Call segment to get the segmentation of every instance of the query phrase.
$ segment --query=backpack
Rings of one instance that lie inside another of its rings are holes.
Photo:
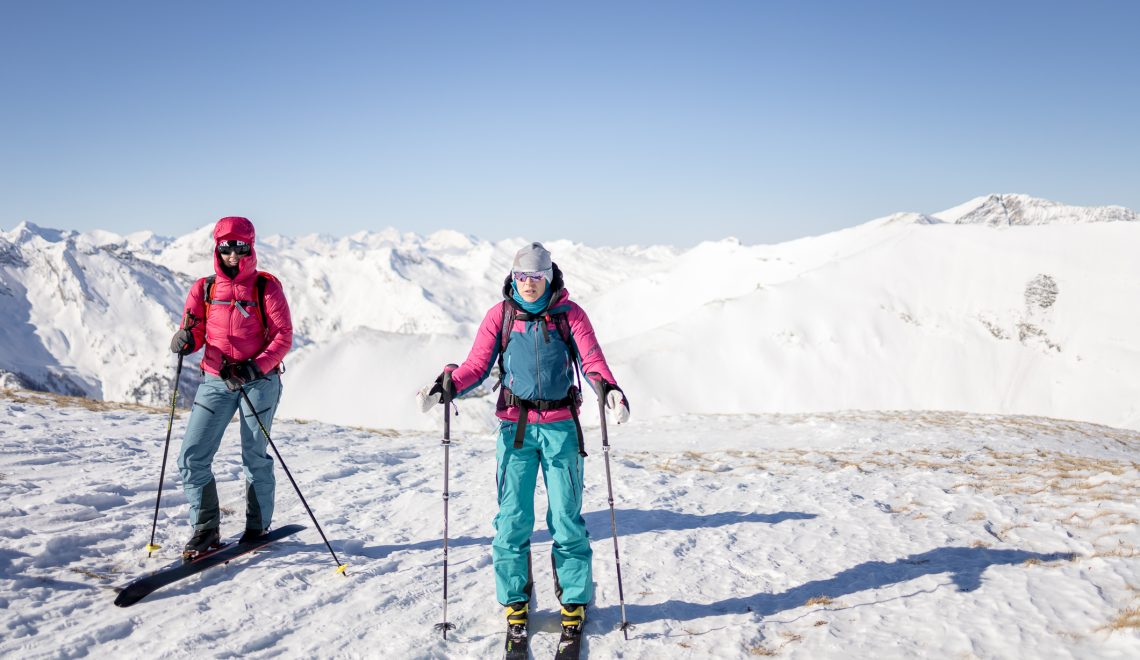
[[[569,356],[574,367],[580,392],[580,381],[579,358],[566,311],[560,311],[552,314],[548,311],[538,315],[533,315],[518,309],[508,301],[503,302],[503,318],[499,333],[498,341],[499,351],[498,358],[499,380],[494,389],[502,385],[505,374],[503,361],[505,352],[513,330],[513,324],[515,320],[530,321],[544,321],[541,325],[544,337],[548,338],[548,332],[547,323],[553,322],[569,352]]]
[[[247,308],[252,307],[256,308],[265,338],[268,339],[268,325],[265,315],[265,291],[269,281],[280,282],[277,278],[269,273],[258,270],[256,279],[257,301],[212,300],[212,295],[217,275],[211,275],[202,279],[203,293],[203,300],[205,307],[203,322],[208,320],[210,309],[213,304],[231,305],[237,308],[244,318],[248,318],[249,314]]]
[[[509,405],[515,405],[521,408],[513,445],[517,449],[522,448],[529,410],[548,410],[568,407],[575,425],[580,456],[586,457],[583,434],[577,408],[581,402],[580,389],[581,380],[579,358],[566,311],[552,313],[548,311],[536,315],[520,310],[508,300],[503,302],[503,321],[499,331],[498,343],[499,349],[498,361],[499,379],[494,389],[501,387],[505,376],[504,363],[504,355],[513,331],[514,320],[539,321],[545,339],[549,339],[548,323],[553,322],[567,349],[574,368],[577,385],[571,385],[567,397],[561,400],[540,402],[523,400],[513,396],[505,386],[500,394],[500,400]]]

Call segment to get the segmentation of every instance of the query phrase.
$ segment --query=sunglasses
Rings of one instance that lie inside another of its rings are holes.
[[[513,274],[515,280],[520,282],[533,281],[537,281],[545,278],[545,271],[523,272],[515,271]]]
[[[241,256],[249,255],[251,249],[250,245],[241,241],[221,241],[217,247],[217,251],[219,254],[224,255],[235,253]]]

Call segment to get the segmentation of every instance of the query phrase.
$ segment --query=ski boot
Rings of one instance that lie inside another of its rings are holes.
[[[562,629],[555,656],[556,660],[577,660],[581,653],[582,628],[585,618],[585,605],[563,604],[561,611],[561,621]]]
[[[508,626],[505,649],[505,656],[507,660],[520,660],[528,658],[528,617],[529,603],[524,602],[511,604],[506,607],[506,616]]]
[[[182,555],[184,562],[189,563],[212,550],[221,547],[222,545],[218,528],[196,530],[191,538],[184,547]]]
[[[568,604],[562,606],[561,613],[561,623],[564,633],[569,634],[580,634],[585,619],[586,611],[585,605],[576,605]]]
[[[239,543],[247,543],[256,541],[261,537],[268,533],[268,528],[247,528],[239,539]]]

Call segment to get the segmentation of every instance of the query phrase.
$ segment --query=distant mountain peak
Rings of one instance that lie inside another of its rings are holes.
[[[1119,206],[1083,207],[1037,198],[1023,194],[992,194],[979,197],[947,210],[933,214],[933,218],[952,224],[978,224],[996,227],[1055,224],[1079,224],[1099,222],[1134,222],[1139,219],[1136,212]]]
[[[11,232],[0,232],[4,236],[14,243],[24,242],[38,237],[46,241],[54,243],[59,242],[73,235],[75,232],[42,227],[29,221],[22,221],[14,227]]]

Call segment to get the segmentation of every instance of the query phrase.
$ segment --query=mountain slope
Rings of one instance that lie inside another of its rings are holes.
[[[1140,354],[1129,334],[1140,325],[1140,315],[1127,301],[1140,296],[1140,271],[1132,248],[1140,238],[1140,224],[1026,227],[1019,232],[994,232],[984,227],[940,225],[893,225],[893,239],[858,254],[746,296],[704,306],[675,323],[609,347],[630,392],[644,392],[639,410],[648,414],[851,409],[954,409],[987,412],[1019,411],[1101,421],[1131,427],[1140,424],[1138,385],[1119,376],[1140,369]]]
[[[1134,306],[1138,270],[1127,248],[1140,238],[1136,213],[1117,207],[1079,208],[1019,195],[989,195],[936,214],[900,213],[825,235],[774,245],[746,246],[730,238],[681,251],[662,247],[592,248],[558,240],[546,241],[565,272],[568,289],[587,310],[639,418],[691,412],[720,413],[868,408],[940,408],[1060,415],[1130,427],[1140,426],[1134,373],[1140,350]],[[424,237],[388,229],[340,238],[260,236],[259,265],[284,281],[295,323],[295,349],[287,360],[283,414],[372,427],[430,429],[435,419],[418,414],[409,397],[447,363],[463,360],[479,321],[496,300],[513,254],[523,239],[492,243],[448,230]],[[173,361],[166,348],[191,282],[212,271],[210,225],[173,240],[151,234],[65,233],[24,224],[0,236],[0,383],[122,401],[166,403]],[[489,395],[464,400],[461,427],[493,424]],[[196,357],[187,361],[181,385],[185,403],[198,378]]]

